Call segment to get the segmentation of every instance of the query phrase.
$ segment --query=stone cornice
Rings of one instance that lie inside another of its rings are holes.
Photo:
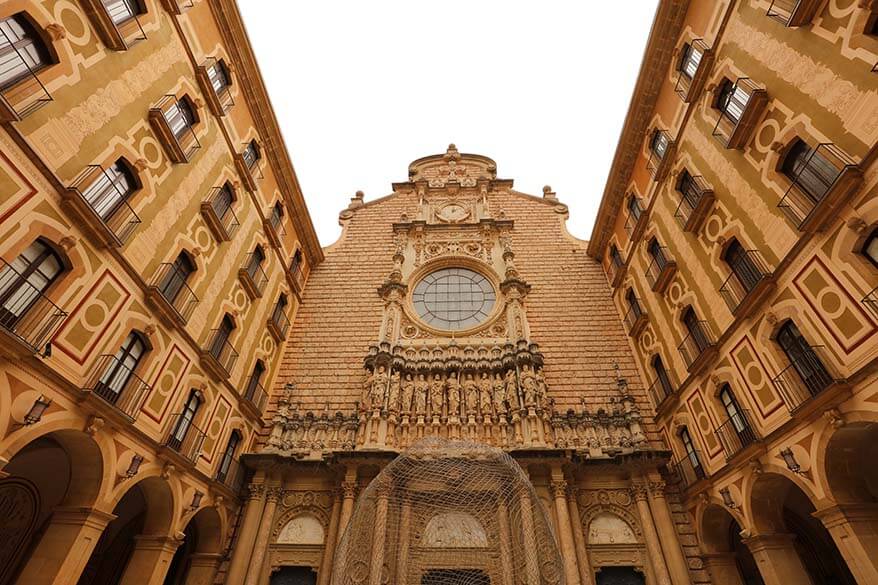
[[[661,0],[656,13],[635,87],[617,147],[587,250],[590,256],[600,258],[611,235],[614,220],[620,207],[654,109],[659,94],[672,58],[674,48],[679,37],[690,0]]]
[[[224,41],[225,47],[236,66],[236,75],[240,81],[241,90],[263,143],[270,163],[278,179],[278,185],[291,212],[290,216],[311,266],[315,266],[323,260],[324,256],[278,123],[256,59],[235,0],[210,0],[210,6]]]

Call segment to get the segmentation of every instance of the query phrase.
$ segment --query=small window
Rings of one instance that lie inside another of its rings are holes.
[[[693,309],[691,307],[687,308],[682,317],[682,321],[688,333],[700,353],[711,345],[711,344],[698,317]]]
[[[50,54],[46,45],[25,13],[21,12],[0,21],[0,91],[5,90],[27,77],[48,66],[51,62]]]
[[[680,60],[678,64],[678,71],[690,79],[694,78],[697,71],[703,55],[701,51],[690,44],[684,44]]]
[[[659,269],[662,270],[667,263],[667,260],[661,246],[656,238],[652,238],[649,243],[647,249],[648,253],[653,259]]]
[[[643,212],[639,202],[636,196],[632,194],[629,197],[627,207],[631,217],[636,221],[639,219]]]
[[[231,86],[231,80],[229,72],[225,62],[221,59],[215,61],[207,68],[207,72],[210,83],[215,93],[218,95]]]
[[[751,96],[744,88],[726,78],[724,78],[720,84],[716,94],[715,107],[729,120],[734,124],[740,122],[749,102]]]
[[[66,270],[59,254],[42,239],[38,239],[29,246],[9,265],[0,272],[0,326],[12,329],[40,299],[53,282]]]
[[[667,151],[669,144],[669,139],[667,134],[660,130],[655,130],[653,133],[650,144],[650,148],[655,155],[660,159],[663,159]]]
[[[284,213],[283,208],[280,202],[276,202],[272,210],[270,218],[270,222],[272,226],[276,229],[280,226]]]
[[[186,402],[182,411],[177,419],[174,429],[169,439],[169,446],[175,449],[180,449],[184,442],[191,426],[193,425],[196,415],[202,404],[202,400],[199,392],[195,390],[191,390]]]
[[[136,371],[142,358],[148,349],[142,334],[133,330],[127,337],[120,348],[108,363],[108,367],[101,377],[94,391],[110,403],[115,404]]]
[[[686,454],[686,456],[693,469],[697,472],[702,469],[701,463],[699,459],[698,453],[695,447],[688,429],[684,428],[680,432],[680,439],[684,447]]]
[[[862,249],[862,254],[874,265],[878,268],[878,227],[876,227],[867,238]]]
[[[209,348],[209,353],[218,359],[224,354],[224,349],[232,333],[236,329],[234,322],[230,316],[226,314],[221,321],[220,326],[215,332]]]
[[[234,195],[231,187],[228,182],[221,187],[219,191],[215,196],[211,204],[216,215],[221,221],[231,212],[232,205],[234,201]]]
[[[737,239],[733,239],[728,245],[723,255],[724,260],[745,290],[749,292],[755,288],[763,278],[764,274],[754,261],[752,255],[740,245]]]
[[[677,189],[691,208],[696,208],[701,197],[701,191],[694,179],[687,169],[683,169],[680,173],[677,185]]]
[[[173,302],[186,284],[191,274],[195,272],[195,265],[187,253],[181,252],[171,266],[164,278],[159,287],[160,292],[168,301]]]
[[[729,384],[724,384],[719,393],[719,398],[727,415],[728,419],[732,424],[738,433],[745,431],[746,427],[746,421],[736,398],[732,392]]]
[[[836,166],[821,153],[819,149],[815,149],[801,139],[796,139],[783,160],[781,170],[815,204],[823,199],[837,178],[840,172]]]
[[[633,290],[629,289],[626,294],[626,300],[629,306],[629,310],[635,318],[639,317],[643,313],[638,300]]]
[[[290,268],[290,272],[295,274],[301,270],[302,262],[302,256],[301,249],[297,249],[294,254],[291,261]]]
[[[256,246],[252,254],[250,255],[246,269],[251,278],[256,279],[257,274],[261,267],[265,259],[265,255],[261,246]]]
[[[272,321],[276,323],[281,323],[285,319],[286,315],[285,313],[288,302],[286,295],[282,294],[279,297],[274,309],[272,316]]]
[[[616,245],[612,244],[609,252],[612,266],[617,267],[615,268],[621,267],[624,263],[620,253]]]
[[[248,169],[253,169],[261,157],[260,149],[255,140],[253,140],[247,144],[242,154],[245,163]]]
[[[95,181],[82,192],[83,197],[94,211],[102,220],[107,221],[134,193],[139,187],[137,179],[125,160],[120,158],[115,163],[99,174]]]
[[[829,386],[833,380],[818,355],[799,330],[792,320],[785,323],[780,327],[776,336],[776,340],[806,389],[811,395],[815,395]]]
[[[192,129],[198,120],[194,108],[187,97],[174,101],[163,113],[165,118],[171,131],[178,141],[183,139]]]
[[[220,461],[217,471],[216,477],[217,481],[224,482],[229,475],[229,471],[237,451],[238,447],[242,441],[241,433],[237,430],[233,430],[230,436]]]
[[[134,18],[138,15],[143,14],[146,12],[143,6],[137,0],[101,0],[103,5],[114,24],[119,25],[123,24]]]
[[[669,375],[660,356],[655,356],[652,361],[652,366],[657,379],[665,394],[670,396],[675,391]]]
[[[261,381],[266,369],[262,360],[257,360],[255,363],[245,391],[245,398],[252,400],[256,394],[257,390],[261,388]]]

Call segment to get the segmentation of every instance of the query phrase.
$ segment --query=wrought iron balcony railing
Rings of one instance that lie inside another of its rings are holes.
[[[733,314],[738,314],[749,306],[749,299],[757,295],[762,286],[768,282],[771,271],[760,254],[757,250],[747,250],[741,259],[735,261],[730,274],[718,291]]]
[[[252,380],[248,384],[242,397],[255,407],[254,408],[261,413],[263,410],[267,401],[267,395],[262,384]]]
[[[825,349],[821,346],[802,347],[798,355],[791,359],[789,365],[782,370],[773,380],[773,384],[780,394],[790,412],[794,413],[818,395],[842,380],[835,377],[829,372],[821,355]]]
[[[101,245],[118,247],[123,245],[142,221],[128,202],[129,193],[125,192],[114,178],[100,165],[89,165],[73,182],[62,196],[65,202],[72,212],[82,220],[84,227],[97,238]]]
[[[640,305],[639,299],[634,298],[629,300],[629,308],[626,312],[623,319],[629,336],[635,337],[643,330],[648,320],[647,315]]]
[[[198,459],[201,453],[206,434],[193,423],[190,417],[187,413],[177,413],[171,415],[169,428],[163,440],[162,444],[166,447],[178,453],[190,462],[194,464]]]
[[[697,368],[704,356],[708,355],[709,351],[715,348],[716,341],[707,321],[696,321],[688,326],[688,334],[677,348],[690,371]]]
[[[878,319],[878,288],[875,288],[864,296],[862,302],[871,312],[874,318]]]
[[[130,420],[135,420],[150,390],[150,386],[113,355],[106,354],[99,357],[84,389],[99,397],[106,403]]]
[[[787,27],[797,27],[810,23],[814,16],[821,2],[820,0],[772,0],[766,13],[768,17],[772,18]]]
[[[170,160],[176,163],[187,163],[201,147],[193,127],[182,112],[185,108],[181,104],[181,100],[175,95],[166,95],[154,106],[149,111],[149,120]]]
[[[730,416],[718,427],[717,432],[727,460],[731,458],[747,446],[760,440],[760,436],[752,424],[749,411],[745,409],[740,409],[735,414]]]
[[[677,185],[681,198],[674,215],[683,230],[689,232],[697,232],[712,207],[714,199],[714,191],[701,175],[688,175]]]
[[[228,339],[228,331],[221,329],[215,329],[210,331],[207,342],[202,349],[202,356],[207,358],[212,361],[213,368],[218,375],[223,378],[229,377],[239,356],[239,355]]]
[[[32,284],[3,259],[0,257],[0,327],[26,348],[29,353],[41,353],[66,319],[67,313],[46,297],[41,290]]]
[[[25,58],[17,44],[11,41],[2,28],[0,28],[0,45],[12,48],[10,52],[4,53],[2,63],[0,63],[0,72],[4,73],[4,78],[12,77],[15,81],[7,83],[5,87],[0,88],[0,122],[7,121],[19,121],[51,102],[53,99],[37,75],[39,71],[30,64],[30,59]]]
[[[212,189],[208,196],[201,204],[201,213],[214,236],[219,241],[230,241],[240,226],[240,223],[235,213],[224,192],[225,187],[217,187]]]
[[[188,320],[198,303],[198,299],[187,283],[187,275],[180,272],[173,263],[161,263],[149,286],[148,293],[150,299],[157,308],[170,319],[184,325]]]
[[[720,113],[712,134],[724,147],[731,149],[742,148],[748,142],[751,135],[768,102],[767,92],[749,78],[738,78],[726,97],[724,102],[718,105]]]
[[[685,490],[699,481],[707,478],[708,474],[701,463],[701,453],[696,450],[681,459],[669,463],[667,467],[670,477],[679,484],[681,489]]]
[[[237,459],[231,459],[226,462],[222,462],[215,473],[214,480],[227,487],[233,492],[238,493],[243,486],[243,482],[245,474],[245,469]]]
[[[82,0],[84,10],[91,21],[102,42],[111,49],[118,51],[123,51],[129,49],[135,44],[147,38],[136,11],[131,7],[137,4],[133,2],[113,2],[108,6],[106,0]]]
[[[817,231],[823,226],[845,195],[858,185],[862,179],[862,175],[856,163],[845,153],[834,144],[824,143],[812,148],[790,177],[791,184],[778,206],[796,227],[801,231]]]
[[[669,372],[664,375],[656,377],[650,386],[648,391],[653,403],[655,409],[659,410],[665,401],[676,392],[676,385],[670,377]]]
[[[239,270],[238,276],[247,294],[253,299],[261,297],[267,284],[269,279],[263,268],[259,257],[251,253],[246,256],[244,264]]]
[[[652,259],[645,272],[645,275],[653,291],[661,293],[666,289],[676,271],[676,262],[670,259],[671,258],[666,247],[660,246],[651,251]]]
[[[208,106],[215,116],[223,116],[234,106],[234,102],[230,85],[227,78],[223,77],[217,77],[217,72],[222,70],[224,75],[225,70],[220,63],[215,57],[208,57],[204,63],[196,68],[196,77],[200,85]],[[214,80],[225,80],[221,83],[214,83]],[[210,76],[212,71],[214,72],[214,77]]]
[[[685,103],[689,103],[695,100],[702,87],[712,60],[712,51],[702,39],[695,39],[689,43],[690,46],[689,51],[696,51],[700,56],[694,73],[690,76],[688,72],[684,71],[678,71],[675,87],[675,91]]]

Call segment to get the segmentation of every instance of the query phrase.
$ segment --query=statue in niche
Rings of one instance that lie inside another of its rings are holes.
[[[414,385],[414,394],[415,410],[416,414],[421,415],[426,414],[426,407],[427,395],[429,387],[429,383],[426,379],[424,374],[420,373],[417,378]]]
[[[430,384],[430,394],[431,416],[441,416],[444,399],[444,391],[445,383],[441,374],[437,372],[434,375],[433,379]]]
[[[460,412],[461,388],[456,372],[450,372],[447,382],[448,394],[448,416],[457,416]]]
[[[514,369],[508,369],[505,378],[505,387],[506,399],[509,403],[511,407],[519,407],[518,388]]]
[[[521,383],[525,401],[525,406],[533,406],[536,404],[537,386],[536,379],[529,364],[525,364],[522,369],[520,374],[521,378]]]
[[[390,385],[388,395],[388,406],[391,411],[396,412],[398,409],[400,394],[400,386],[401,378],[399,370],[394,370],[390,378]]]
[[[369,407],[371,393],[374,380],[374,376],[372,372],[368,369],[365,370],[366,376],[363,385],[361,396],[360,403],[365,410]]]
[[[467,373],[462,386],[465,398],[467,414],[477,414],[478,404],[479,390],[477,382],[473,378],[472,373]]]
[[[404,380],[401,385],[401,411],[408,414],[411,410],[415,387],[415,384],[411,373],[407,373]]]
[[[547,395],[547,385],[542,367],[536,369],[535,375],[536,389],[536,401],[538,405],[542,405],[544,402]]]
[[[506,392],[506,386],[504,381],[500,372],[494,373],[493,388],[493,399],[495,411],[499,414],[500,413],[505,412],[506,408],[505,404],[507,399]]]
[[[482,372],[479,382],[480,394],[480,406],[482,415],[489,416],[493,413],[491,407],[492,401],[492,395],[493,385],[488,372]]]
[[[370,407],[374,409],[382,407],[389,379],[385,368],[383,365],[378,367],[377,371],[374,375],[372,380],[370,396]]]

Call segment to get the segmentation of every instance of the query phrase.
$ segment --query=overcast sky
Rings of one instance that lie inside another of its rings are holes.
[[[238,0],[244,19],[321,243],[329,245],[340,235],[337,217],[356,190],[364,190],[367,201],[391,193],[391,182],[406,180],[408,164],[419,157],[443,152],[451,141],[463,152],[487,155],[497,162],[499,178],[514,179],[516,190],[538,195],[550,184],[571,211],[569,229],[581,239],[589,237],[634,84],[657,3],[653,0],[602,2],[578,0],[505,1],[337,0]]]

